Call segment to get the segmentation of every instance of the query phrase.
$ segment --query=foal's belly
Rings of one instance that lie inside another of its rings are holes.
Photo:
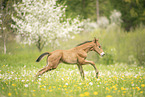
[[[77,62],[77,54],[75,52],[71,51],[63,51],[62,60],[61,58],[62,62],[69,64],[76,64]]]

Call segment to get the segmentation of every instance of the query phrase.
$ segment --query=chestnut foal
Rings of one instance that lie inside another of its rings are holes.
[[[45,67],[38,71],[37,75],[36,73],[36,78],[41,75],[45,73],[46,72],[50,71],[54,69],[56,69],[59,64],[59,63],[63,62],[61,63],[73,64],[77,64],[78,68],[79,68],[80,74],[84,80],[84,72],[82,66],[83,65],[87,64],[91,64],[94,68],[96,73],[96,78],[98,78],[98,75],[99,73],[96,67],[94,62],[92,61],[85,60],[87,56],[87,53],[90,51],[94,51],[98,53],[99,55],[104,56],[105,54],[102,49],[98,41],[99,40],[95,38],[93,41],[87,41],[78,45],[75,47],[71,49],[67,50],[56,50],[52,52],[47,52],[40,55],[36,61],[37,62],[39,62],[43,57],[47,55],[48,56],[47,59],[47,65]]]

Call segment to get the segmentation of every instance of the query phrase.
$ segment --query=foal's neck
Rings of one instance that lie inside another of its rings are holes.
[[[94,45],[90,43],[89,44],[85,44],[80,47],[81,48],[87,53],[92,50],[90,50]]]

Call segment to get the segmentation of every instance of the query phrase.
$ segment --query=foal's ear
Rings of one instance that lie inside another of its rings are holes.
[[[96,42],[100,39],[96,39],[96,37],[94,37],[94,43],[98,43]]]

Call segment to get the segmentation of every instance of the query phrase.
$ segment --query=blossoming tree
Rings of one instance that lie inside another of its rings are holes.
[[[12,24],[12,27],[16,29],[18,34],[22,36],[23,37],[23,41],[22,42],[26,44],[35,44],[39,50],[40,52],[43,48],[43,47],[49,43],[55,43],[59,44],[59,41],[57,40],[65,40],[69,38],[73,38],[74,37],[73,35],[78,33],[83,30],[82,28],[83,22],[80,22],[78,17],[73,19],[67,18],[66,18],[65,14],[65,10],[66,6],[56,4],[56,0],[22,0],[22,3],[16,4],[14,6],[15,12],[16,10],[17,14],[16,16],[12,15],[12,18],[15,23],[16,24]]]

